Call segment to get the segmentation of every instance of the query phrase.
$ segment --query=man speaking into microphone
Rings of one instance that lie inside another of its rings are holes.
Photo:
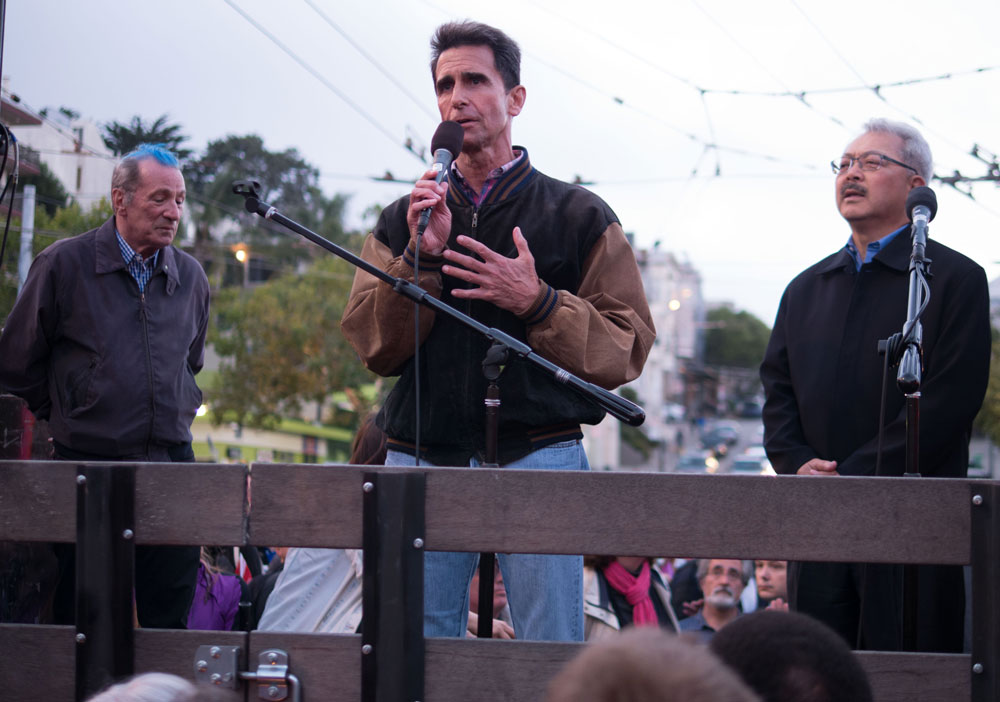
[[[413,279],[421,214],[430,210],[419,245],[419,286],[482,323],[527,342],[540,355],[589,382],[612,389],[639,376],[655,334],[636,261],[616,216],[602,200],[585,189],[550,178],[534,168],[524,147],[512,145],[512,121],[523,109],[527,90],[520,83],[520,47],[496,28],[469,21],[441,25],[431,40],[431,68],[441,119],[459,124],[465,139],[443,183],[434,169],[425,172],[410,194],[385,208],[361,255],[396,277]],[[481,367],[490,342],[453,321],[422,308],[419,317],[419,370],[414,362],[415,306],[367,273],[357,273],[341,328],[368,368],[383,376],[400,375],[376,421],[388,436],[387,465],[414,465],[418,437],[421,465],[476,466],[483,462],[485,438],[484,400],[487,384]],[[500,375],[499,463],[514,468],[588,470],[580,425],[600,422],[604,412],[546,374],[512,357]],[[518,639],[583,640],[582,558],[574,556],[502,554],[498,558]],[[428,552],[425,557],[425,635],[464,636],[468,590],[479,554]]]
[[[912,243],[906,196],[932,178],[930,147],[917,130],[905,124],[874,118],[833,164],[837,208],[852,230],[845,246],[797,276],[784,292],[761,370],[766,397],[763,414],[766,451],[777,473],[819,476],[870,476],[875,474],[883,368],[877,343],[901,331],[906,320]],[[966,477],[972,423],[984,397],[988,376],[991,339],[987,282],[983,269],[969,258],[933,240],[927,240],[929,302],[923,313],[923,372],[920,407],[919,470],[927,477]],[[871,650],[899,650],[901,643],[899,566],[822,563],[794,563],[789,570],[790,605],[829,624],[852,645]],[[961,567],[920,566],[918,570],[918,651],[962,652],[965,592]],[[896,388],[891,368],[884,415],[881,475],[900,476],[904,473],[906,408],[904,395]],[[822,533],[825,525],[816,523],[816,533]]]

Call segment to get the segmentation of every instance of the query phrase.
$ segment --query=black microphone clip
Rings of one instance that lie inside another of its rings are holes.
[[[247,211],[251,213],[257,213],[260,197],[261,183],[255,180],[237,180],[232,183],[232,192],[245,198],[244,206]]]

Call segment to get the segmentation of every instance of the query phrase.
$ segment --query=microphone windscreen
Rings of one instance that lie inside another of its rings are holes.
[[[914,208],[921,205],[927,207],[930,213],[929,220],[933,220],[937,209],[937,203],[936,196],[933,190],[926,186],[919,186],[911,190],[908,195],[906,202],[906,211],[909,217],[912,221]]]
[[[431,146],[432,154],[440,149],[445,149],[451,153],[453,160],[460,154],[464,140],[464,130],[460,124],[454,121],[442,121],[433,135]]]

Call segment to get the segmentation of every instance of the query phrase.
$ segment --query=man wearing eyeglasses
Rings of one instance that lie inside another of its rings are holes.
[[[799,274],[784,292],[761,370],[766,399],[763,414],[767,454],[777,473],[819,476],[872,476],[876,465],[883,366],[876,344],[901,330],[907,317],[908,267],[912,246],[906,200],[911,189],[926,184],[933,176],[930,149],[918,131],[905,124],[878,119],[867,122],[864,132],[834,162],[836,207],[851,229],[846,246]],[[987,284],[983,269],[967,257],[930,239],[925,252],[930,261],[930,299],[923,313],[923,366],[919,465],[921,475],[932,477],[966,477],[971,424],[982,402],[987,384],[991,341]],[[789,570],[789,595],[792,607],[816,617],[838,631],[851,645],[870,650],[899,650],[901,642],[900,583],[898,566],[793,562]],[[918,648],[924,651],[962,652],[965,590],[961,567],[920,566]],[[881,474],[902,476],[905,453],[905,399],[890,377],[885,403]]]

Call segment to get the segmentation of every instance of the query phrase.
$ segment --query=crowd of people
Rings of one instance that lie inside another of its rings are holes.
[[[588,557],[584,582],[590,585],[585,596],[587,646],[537,693],[548,702],[869,702],[874,696],[865,672],[844,640],[833,630],[807,615],[787,611],[783,561],[695,560],[698,584],[705,594],[684,604],[684,610],[696,613],[678,620],[673,610],[669,580],[663,572],[676,572],[671,560],[631,557]],[[360,597],[345,596],[342,577],[335,579],[339,587],[324,593],[322,583],[308,590],[280,575],[271,601],[265,606],[261,630],[356,633],[362,615]],[[152,672],[112,686],[92,698],[91,702],[207,702],[216,699],[211,688],[199,687],[175,676]],[[499,572],[494,591],[494,639],[516,639],[509,615],[504,587]],[[744,612],[739,598],[745,586],[757,588],[758,610]],[[338,550],[307,549],[324,552],[310,558],[336,563]],[[476,591],[473,587],[468,636],[473,636]],[[324,580],[321,568],[312,570],[313,579]],[[295,609],[311,610],[310,614],[291,616]],[[348,555],[343,563],[354,563]]]

